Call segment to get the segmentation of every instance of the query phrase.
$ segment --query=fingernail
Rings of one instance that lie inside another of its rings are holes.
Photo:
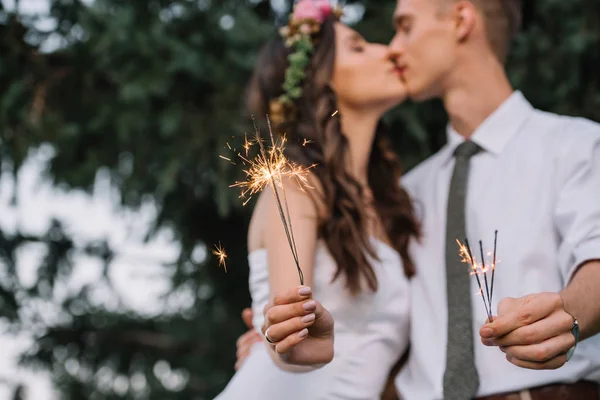
[[[310,300],[306,302],[302,306],[305,311],[313,311],[315,308],[316,310],[316,303],[314,300]]]
[[[303,338],[307,336],[308,334],[308,329],[304,328],[306,329],[301,330],[298,334],[299,339],[300,338]]]
[[[298,294],[301,296],[307,296],[311,294],[312,292],[311,288],[309,287],[302,287],[298,290]]]
[[[315,314],[313,313],[306,315],[305,316],[301,318],[301,320],[303,323],[307,323],[311,322],[315,320]]]
[[[481,329],[481,336],[488,338],[493,336],[494,332],[493,329],[485,327]]]

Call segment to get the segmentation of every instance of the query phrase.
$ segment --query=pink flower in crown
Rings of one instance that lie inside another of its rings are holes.
[[[296,5],[294,9],[293,15],[293,19],[298,20],[311,19],[316,21],[320,24],[324,22],[327,17],[331,14],[332,10],[331,6],[327,0],[300,0]]]
[[[328,17],[332,12],[333,8],[328,0],[316,0],[317,5],[319,8],[322,14],[324,19]]]

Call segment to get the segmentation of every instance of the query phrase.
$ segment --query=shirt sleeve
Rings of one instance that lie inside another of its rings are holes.
[[[558,192],[555,211],[556,228],[560,236],[559,255],[561,273],[566,285],[571,279],[579,266],[588,261],[596,259],[600,260],[600,125],[590,121],[576,120],[570,127],[567,132],[563,132],[568,143],[562,143],[559,152],[557,175],[558,182],[557,186]]]

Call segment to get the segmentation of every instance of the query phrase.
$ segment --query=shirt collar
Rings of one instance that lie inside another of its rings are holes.
[[[520,91],[515,91],[474,131],[471,140],[478,145],[485,151],[489,152],[496,155],[500,154],[507,143],[519,130],[522,125],[527,119],[534,108],[524,97]],[[465,140],[449,123],[447,126],[447,143],[441,153],[444,163],[451,159],[455,149]]]

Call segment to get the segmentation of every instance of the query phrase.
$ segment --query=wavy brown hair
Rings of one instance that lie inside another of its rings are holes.
[[[325,214],[319,221],[319,237],[323,239],[337,264],[337,269],[334,279],[344,276],[347,288],[354,294],[361,292],[364,281],[372,291],[377,289],[377,279],[367,256],[377,258],[369,239],[366,210],[368,206],[364,199],[364,188],[349,174],[350,156],[349,142],[341,129],[339,116],[331,117],[337,109],[336,96],[330,85],[335,61],[335,19],[331,18],[323,24],[304,80],[302,96],[294,102],[294,113],[288,115],[289,119],[275,129],[280,133],[284,131],[288,140],[285,151],[288,159],[303,166],[316,165],[311,171],[318,181]],[[391,149],[387,139],[388,132],[381,121],[378,126],[369,162],[368,182],[374,197],[373,206],[394,249],[398,251],[402,259],[405,274],[410,277],[416,272],[408,250],[410,237],[419,237],[419,226],[415,217],[411,200],[399,184],[401,169],[399,159]],[[250,112],[257,115],[269,114],[269,103],[283,93],[282,87],[288,62],[287,57],[290,52],[279,37],[267,43],[260,53],[247,92],[247,106]]]

